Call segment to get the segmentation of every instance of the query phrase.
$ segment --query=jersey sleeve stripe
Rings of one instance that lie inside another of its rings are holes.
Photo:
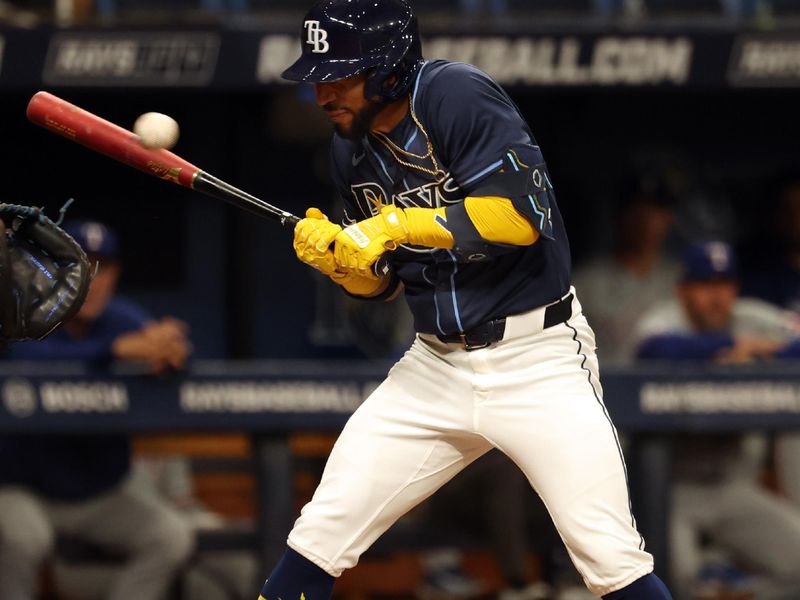
[[[482,177],[483,176],[497,169],[502,166],[503,162],[502,160],[499,160],[469,178],[461,183],[462,186],[466,186]]]

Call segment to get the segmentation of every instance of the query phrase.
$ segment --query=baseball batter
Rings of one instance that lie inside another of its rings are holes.
[[[570,283],[570,256],[566,235],[542,152],[513,101],[486,75],[471,65],[422,58],[416,19],[404,0],[321,0],[310,9],[302,27],[302,55],[283,75],[289,80],[314,82],[318,105],[327,112],[336,129],[331,148],[332,175],[346,206],[344,228],[329,221],[318,209],[309,209],[296,228],[294,244],[298,257],[341,285],[346,293],[378,301],[403,293],[414,315],[417,339],[379,387],[352,416],[332,451],[320,484],[289,535],[287,550],[260,593],[264,600],[330,599],[334,582],[393,522],[494,446],[514,460],[543,499],[576,566],[590,591],[611,600],[671,598],[657,576],[631,513],[625,467],[616,432],[603,403],[593,336]]]

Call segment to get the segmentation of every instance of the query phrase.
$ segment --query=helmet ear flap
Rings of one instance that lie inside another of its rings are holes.
[[[365,84],[364,94],[367,99],[379,98],[381,102],[388,103],[398,100],[407,93],[411,86],[417,71],[422,62],[420,42],[417,36],[403,36],[408,40],[407,44],[393,46],[384,61],[368,74]],[[385,85],[388,80],[394,76],[396,81],[391,85]]]
[[[386,64],[376,67],[368,74],[365,82],[364,95],[368,100],[376,100],[380,102],[387,103],[396,100],[393,91],[397,84],[395,81],[392,85],[386,85],[395,71],[394,66],[388,67]]]

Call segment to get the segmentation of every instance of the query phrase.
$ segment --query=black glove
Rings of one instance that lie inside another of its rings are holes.
[[[29,339],[42,339],[77,312],[85,299],[91,278],[90,265],[85,253],[72,237],[44,215],[39,208],[0,203],[0,343]]]

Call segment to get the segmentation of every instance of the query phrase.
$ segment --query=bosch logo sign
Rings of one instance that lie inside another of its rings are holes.
[[[10,378],[3,383],[0,393],[4,407],[11,415],[22,418],[31,416],[36,410],[37,406],[36,391],[32,383],[25,379],[21,378]]]

